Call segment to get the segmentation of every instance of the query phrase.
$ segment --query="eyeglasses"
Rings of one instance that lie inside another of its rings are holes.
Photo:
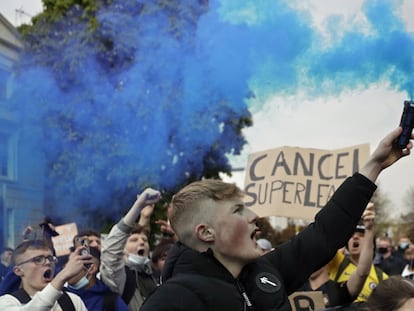
[[[24,261],[15,265],[17,266],[30,262],[32,262],[37,265],[44,265],[46,262],[47,259],[49,263],[55,264],[59,261],[58,260],[55,256],[49,255],[50,256],[39,255],[41,256],[37,256]]]

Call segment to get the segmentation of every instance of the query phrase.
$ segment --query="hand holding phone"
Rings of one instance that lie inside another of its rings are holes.
[[[82,248],[80,251],[80,255],[89,255],[90,253],[89,245],[89,241],[87,238],[83,237],[76,237],[75,240],[75,246],[77,247],[81,246]],[[84,266],[87,268],[91,267],[90,266],[90,264],[85,264]]]
[[[89,248],[89,242],[87,238],[77,237],[75,240],[75,246],[77,247],[81,246],[83,247],[81,251],[80,252],[81,255],[88,255],[90,253]]]

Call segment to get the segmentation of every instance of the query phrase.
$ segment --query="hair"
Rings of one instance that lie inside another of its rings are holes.
[[[99,233],[99,232],[92,229],[86,229],[81,231],[76,235],[79,236],[95,236],[100,238],[101,237],[101,233]]]
[[[17,246],[13,252],[12,259],[13,266],[14,265],[18,264],[17,259],[29,249],[43,249],[53,251],[50,247],[48,241],[44,240],[26,240]]]
[[[100,240],[101,236],[101,233],[92,229],[84,229],[86,230],[79,231],[78,234],[75,235],[72,240],[72,246],[70,247],[69,248],[72,253],[76,248],[76,240],[77,238],[87,236],[87,237],[92,236],[98,237]]]
[[[76,243],[75,242],[78,237],[89,236],[95,236],[99,238],[101,237],[101,234],[98,232],[94,230],[90,229],[86,229],[79,232],[74,236],[72,240],[73,245],[74,247]]]
[[[4,247],[1,252],[1,254],[5,253],[6,252],[13,252],[14,250],[12,248],[8,247]]]
[[[389,243],[392,248],[393,244],[393,241],[390,237],[386,236],[383,236],[378,238],[378,242],[383,241],[385,241]]]
[[[377,238],[374,234],[373,239],[373,257],[375,258],[377,246]],[[348,251],[349,249],[348,245],[351,238],[355,232],[361,232],[362,234],[362,231],[356,230],[355,229],[352,235],[348,240],[345,245],[345,247]],[[365,232],[363,232],[363,233],[365,237]]]
[[[387,279],[380,282],[373,290],[367,302],[365,310],[368,311],[393,311],[397,310],[411,298],[414,298],[414,283],[410,280],[403,277],[399,275],[393,275]]]
[[[408,249],[405,249],[403,254],[405,258],[407,256],[408,256],[412,257],[414,254],[414,249],[410,248],[406,248]]]
[[[152,252],[151,259],[151,260],[154,264],[158,262],[162,257],[167,255],[169,251],[174,244],[174,242],[172,241],[161,241],[160,243],[155,246]]]
[[[145,234],[148,238],[150,234],[149,230],[144,227],[137,224],[137,226],[136,224],[130,233],[130,235],[135,234]]]
[[[227,183],[220,180],[210,179],[203,180],[194,182],[181,189],[177,194],[173,196],[169,209],[168,214],[171,225],[174,231],[182,242],[191,245],[190,241],[193,236],[192,230],[194,225],[198,222],[205,221],[209,221],[208,214],[204,210],[206,206],[202,203],[212,200],[217,202],[231,199],[243,196],[243,192],[233,183]]]

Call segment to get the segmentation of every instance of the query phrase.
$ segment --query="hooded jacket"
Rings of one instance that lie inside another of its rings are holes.
[[[144,300],[149,292],[156,288],[157,284],[152,274],[150,260],[148,259],[146,263],[140,264],[135,264],[124,259],[124,248],[127,240],[133,228],[128,226],[121,219],[117,224],[113,226],[108,235],[102,243],[100,271],[101,275],[101,279],[113,292],[117,293],[123,297],[128,306],[132,310],[139,310]]]
[[[250,263],[243,268],[238,278],[234,278],[228,270],[219,262],[215,258],[211,249],[202,253],[197,252],[178,242],[169,252],[163,274],[164,283],[153,292],[147,299],[140,310],[145,311],[155,310],[159,311],[222,310],[266,310],[288,311],[292,310],[287,296],[296,290],[307,280],[311,273],[317,270],[329,262],[334,256],[337,250],[343,246],[351,235],[371,197],[376,188],[375,184],[361,174],[356,173],[345,181],[337,190],[327,204],[316,216],[314,222],[292,239]]]

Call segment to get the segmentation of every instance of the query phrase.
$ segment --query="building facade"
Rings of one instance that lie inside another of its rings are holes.
[[[26,132],[20,128],[16,118],[11,112],[6,109],[4,104],[14,93],[20,91],[13,86],[13,66],[19,59],[20,53],[24,47],[16,28],[0,13],[0,247],[8,246],[14,248],[22,239],[22,232],[27,225],[38,224],[43,214],[44,198],[43,186],[44,178],[43,164],[40,155],[36,153],[36,148],[31,144],[30,133]]]

